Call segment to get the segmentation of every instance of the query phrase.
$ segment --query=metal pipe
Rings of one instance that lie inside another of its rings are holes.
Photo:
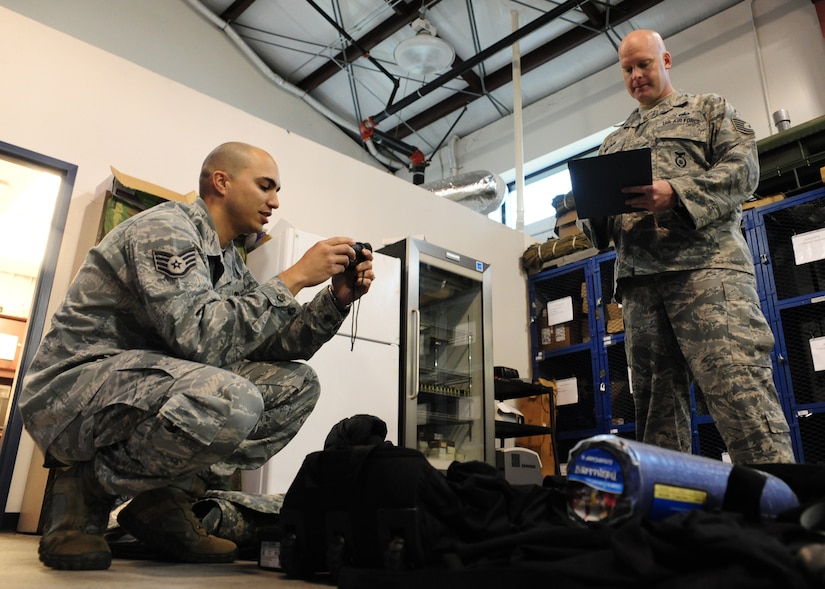
[[[754,48],[758,67],[763,99],[769,122],[768,124],[769,132],[771,132],[771,110],[770,98],[767,83],[767,79],[762,54],[759,36],[757,27],[754,6],[756,0],[751,0],[749,5],[752,31],[754,42]]]
[[[521,71],[520,48],[518,40],[512,46],[513,58],[513,86],[514,116],[513,120],[514,128],[515,164],[517,208],[516,231],[524,231],[524,190],[525,186],[523,166],[523,131],[521,85]],[[511,10],[512,27],[514,31],[518,30],[519,24],[519,12]]]
[[[243,40],[228,23],[218,17],[198,0],[185,0],[195,11],[225,33],[230,40],[265,78],[293,96],[302,100],[320,114],[335,124],[345,129],[354,129],[356,133],[360,133],[360,123],[343,117],[314,98],[307,92],[290,83],[270,69],[262,60]],[[399,163],[381,154],[371,140],[363,140],[368,151],[379,162],[393,169]]]
[[[783,109],[779,109],[773,113],[773,120],[776,127],[779,132],[786,130],[791,127],[791,123],[790,116],[787,110]]]
[[[499,175],[482,170],[459,174],[442,180],[429,182],[420,186],[434,194],[462,205],[476,212],[486,215],[498,209],[507,193],[507,184]]]

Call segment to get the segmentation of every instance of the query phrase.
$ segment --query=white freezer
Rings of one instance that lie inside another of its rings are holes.
[[[366,296],[354,304],[338,333],[307,362],[317,372],[321,385],[321,396],[312,414],[293,440],[260,469],[242,472],[243,491],[269,494],[286,492],[307,454],[323,449],[324,442],[332,427],[342,419],[358,414],[369,414],[382,418],[388,425],[387,441],[398,444],[399,403],[400,289],[401,268],[399,259],[381,254],[375,254],[374,266],[376,279]],[[297,230],[282,220],[270,232],[272,239],[251,252],[246,263],[257,280],[266,280],[292,264],[312,245],[323,238]],[[326,288],[327,283],[302,290],[297,298],[301,303],[310,300],[319,289]],[[356,339],[351,341],[352,329],[357,310]]]
[[[387,439],[398,444],[398,346],[368,341],[356,341],[354,352],[350,352],[350,339],[336,334],[308,363],[317,371],[321,384],[321,395],[315,409],[292,441],[260,469],[242,472],[243,491],[269,494],[286,492],[307,454],[323,449],[324,442],[331,428],[342,419],[358,414],[368,414],[380,417],[387,423],[388,431]],[[347,366],[347,361],[360,363]]]

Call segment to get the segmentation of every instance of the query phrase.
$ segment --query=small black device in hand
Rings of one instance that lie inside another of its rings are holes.
[[[357,242],[352,246],[355,251],[356,255],[354,259],[351,259],[347,267],[347,271],[352,270],[360,263],[366,260],[366,258],[362,252],[365,249],[372,251],[372,247],[369,243],[363,242]]]

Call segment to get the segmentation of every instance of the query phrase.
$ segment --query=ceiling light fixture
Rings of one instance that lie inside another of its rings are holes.
[[[436,36],[436,28],[424,18],[418,18],[411,25],[416,35],[399,43],[394,52],[394,57],[399,66],[410,73],[426,76],[444,70],[453,64],[455,53],[453,48],[446,42]]]

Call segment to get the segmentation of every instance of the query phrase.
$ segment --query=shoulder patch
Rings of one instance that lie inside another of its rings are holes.
[[[749,123],[741,119],[737,118],[733,118],[732,121],[734,126],[740,133],[748,135],[754,135],[755,132]]]
[[[172,278],[176,278],[185,276],[195,268],[197,259],[195,248],[193,247],[179,253],[174,253],[157,250],[153,250],[153,257],[156,270],[161,273]]]

